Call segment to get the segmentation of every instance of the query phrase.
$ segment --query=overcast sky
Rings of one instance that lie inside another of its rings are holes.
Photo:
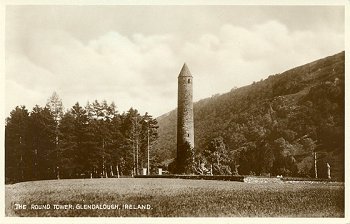
[[[6,6],[5,92],[6,116],[18,105],[25,105],[30,111],[35,104],[43,106],[54,90],[62,98],[65,109],[70,109],[77,101],[84,106],[89,101],[106,99],[109,103],[114,101],[119,111],[123,112],[133,107],[143,113],[147,111],[156,117],[177,107],[177,77],[185,61],[194,77],[194,101],[229,91],[234,87],[240,87],[289,69],[344,50],[344,6],[338,6]]]

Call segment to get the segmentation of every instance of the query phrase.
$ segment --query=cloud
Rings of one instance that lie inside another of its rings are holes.
[[[18,97],[14,97],[14,88],[17,84],[22,86],[19,92],[25,92],[23,88],[32,88],[38,96],[42,95],[44,89],[56,90],[69,106],[78,101],[84,105],[88,100],[103,99],[117,102],[121,110],[126,110],[131,107],[141,108],[160,97],[159,92],[168,97],[170,93],[163,89],[172,85],[168,69],[177,65],[173,51],[170,46],[171,36],[165,35],[145,36],[141,34],[136,34],[130,38],[115,32],[107,32],[96,39],[84,44],[76,39],[67,32],[54,30],[43,30],[42,32],[36,33],[29,38],[25,48],[25,57],[21,55],[10,55],[6,63],[8,72],[6,76],[8,82],[6,94],[9,102],[19,102]],[[33,102],[37,97],[23,100],[33,106]],[[153,113],[157,113],[158,105],[152,105]],[[51,95],[45,91],[47,98]],[[14,104],[9,104],[12,110]],[[173,79],[176,80],[176,74]]]
[[[232,87],[246,85],[266,77],[271,74],[279,73],[294,67],[344,50],[344,38],[343,34],[333,33],[302,31],[291,31],[283,24],[275,20],[271,20],[264,23],[255,25],[250,28],[245,28],[228,24],[223,25],[217,34],[206,34],[201,36],[198,42],[193,42],[187,43],[182,52],[183,57],[188,57],[191,62],[189,65],[195,65],[191,68],[199,75],[195,79],[198,83],[195,88],[197,100],[219,92],[229,91]]]
[[[41,105],[46,103],[46,99],[42,97],[49,94],[52,90],[50,87],[55,78],[54,74],[47,70],[42,67],[36,65],[32,62],[25,56],[15,54],[17,55],[7,55],[6,62],[6,86],[5,84],[6,98],[5,100],[6,104],[6,111],[9,115],[10,110],[14,109],[17,106],[24,105],[30,110],[35,104]]]
[[[124,111],[132,107],[158,116],[176,107],[177,87],[177,76],[182,66],[183,62],[187,62],[194,77],[194,95],[196,100],[216,94],[228,91],[235,86],[246,85],[272,74],[277,73],[310,61],[336,53],[344,49],[344,35],[340,33],[335,33],[323,31],[291,30],[284,24],[276,20],[270,20],[248,27],[237,26],[227,23],[220,26],[216,32],[210,31],[199,34],[195,40],[187,40],[175,33],[167,33],[151,34],[135,33],[131,35],[124,35],[114,30],[102,33],[88,41],[81,41],[68,31],[53,29],[43,29],[29,34],[22,47],[22,51],[6,51],[6,109],[7,115],[16,105],[25,104],[30,108],[36,104],[43,105],[53,91],[57,91],[63,100],[66,108],[70,108],[77,101],[84,105],[88,101],[105,99],[116,103],[119,111]]]

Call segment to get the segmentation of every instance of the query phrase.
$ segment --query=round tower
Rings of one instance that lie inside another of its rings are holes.
[[[193,153],[194,143],[194,132],[193,109],[193,78],[185,62],[182,68],[178,77],[178,97],[177,120],[177,173],[187,173],[189,172],[186,167],[188,162],[192,160]]]

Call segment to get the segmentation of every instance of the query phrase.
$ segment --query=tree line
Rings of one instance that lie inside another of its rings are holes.
[[[86,178],[128,176],[140,174],[142,168],[146,168],[149,161],[151,173],[160,164],[159,159],[153,150],[153,146],[158,137],[158,127],[157,120],[147,113],[142,115],[135,109],[131,108],[122,114],[118,112],[114,103],[109,104],[105,101],[100,102],[96,100],[83,107],[77,102],[73,107],[66,111],[63,110],[62,102],[57,93],[53,93],[44,107],[36,106],[29,112],[25,106],[17,106],[6,120],[5,133],[5,170],[6,182],[14,182],[30,180],[72,178]]]

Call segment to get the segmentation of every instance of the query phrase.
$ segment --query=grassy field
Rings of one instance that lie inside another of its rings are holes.
[[[211,217],[223,216],[230,217],[344,217],[344,183],[278,183],[260,184],[226,181],[200,180],[166,179],[138,179],[127,178],[113,179],[89,179],[57,180],[26,182],[10,185],[6,185],[6,216],[86,216],[138,217],[142,216],[161,217],[186,217],[190,216]],[[47,204],[51,205],[49,209],[37,209],[43,205],[48,208]],[[27,205],[26,209],[20,208],[15,204]],[[61,205],[60,209],[54,209],[55,205]],[[111,205],[116,207],[108,209]],[[98,209],[97,204],[103,209]],[[95,206],[93,210],[90,206]]]

